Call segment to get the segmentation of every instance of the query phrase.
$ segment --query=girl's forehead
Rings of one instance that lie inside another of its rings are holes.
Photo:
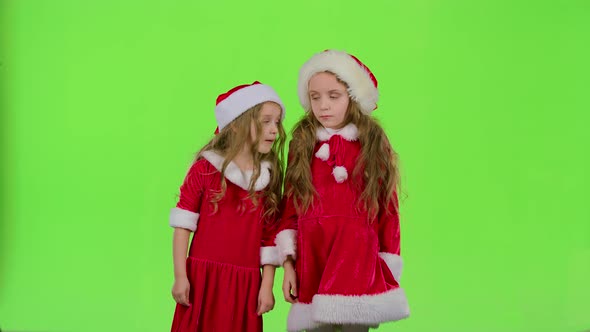
[[[329,90],[346,90],[346,86],[342,83],[338,81],[337,77],[331,73],[323,72],[315,75],[309,80],[308,87],[309,91],[322,90],[328,89]]]
[[[282,108],[277,103],[271,102],[265,102],[262,107],[260,113],[261,116],[268,115],[276,115],[280,116],[282,112]]]

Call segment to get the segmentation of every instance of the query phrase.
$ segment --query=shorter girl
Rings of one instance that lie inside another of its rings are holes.
[[[298,94],[306,113],[294,127],[285,181],[285,207],[277,240],[280,256],[285,268],[283,288],[285,299],[293,304],[288,319],[288,331],[332,331],[337,328],[347,331],[365,331],[384,322],[402,319],[410,314],[405,294],[399,283],[402,263],[400,255],[400,234],[397,195],[399,176],[396,154],[381,127],[370,115],[376,109],[378,96],[377,81],[369,69],[355,57],[344,52],[329,50],[315,55],[304,64],[299,73]]]
[[[271,87],[255,82],[250,85],[239,86],[218,97],[215,110],[218,126],[217,134],[198,154],[188,172],[180,189],[180,199],[170,215],[170,225],[175,228],[173,244],[174,270],[175,278],[172,294],[177,304],[172,325],[171,332],[199,332],[262,331],[262,314],[272,309],[275,303],[272,291],[277,254],[271,230],[277,217],[282,185],[282,151],[286,135],[281,123],[285,115],[283,103]],[[191,230],[194,234],[187,259],[188,240]],[[259,266],[263,266],[262,280]]]

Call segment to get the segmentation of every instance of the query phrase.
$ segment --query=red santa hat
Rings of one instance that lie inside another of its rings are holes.
[[[332,50],[326,50],[326,51],[316,54],[305,63],[300,70],[298,85],[298,93],[301,105],[307,110],[311,109],[308,91],[308,82],[316,73],[328,71],[333,73],[341,80],[347,83],[348,87],[348,92],[353,100],[359,104],[362,112],[368,115],[377,108],[377,103],[379,95],[377,87],[377,81],[370,69],[354,56],[342,51]]]
[[[281,107],[282,111],[281,118],[284,119],[285,113],[285,108],[283,103],[272,87],[263,84],[257,81],[250,84],[240,85],[233,88],[227,92],[219,95],[216,101],[215,115],[218,125],[217,133],[225,127],[232,121],[251,108],[261,103],[269,101],[275,102]]]

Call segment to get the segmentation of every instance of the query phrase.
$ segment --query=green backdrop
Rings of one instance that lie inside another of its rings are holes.
[[[107,331],[169,331],[173,311],[171,241],[168,214],[193,154],[212,136],[215,126],[213,111],[216,95],[236,85],[259,80],[275,87],[286,103],[288,131],[302,114],[296,95],[297,70],[312,54],[331,47],[354,53],[372,69],[379,81],[381,97],[376,114],[401,157],[405,198],[402,202],[402,241],[405,264],[402,282],[411,304],[411,319],[382,325],[378,331],[484,331],[581,331],[590,329],[590,210],[589,206],[590,96],[590,1],[435,1],[331,1],[309,0],[290,1],[108,0],[0,0],[1,205],[0,242],[0,327],[5,331],[82,332]],[[275,291],[278,306],[265,317],[266,331],[284,331],[288,306],[282,299],[278,272]]]

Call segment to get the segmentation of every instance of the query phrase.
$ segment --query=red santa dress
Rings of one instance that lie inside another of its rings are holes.
[[[330,131],[321,127],[317,133],[318,139],[311,164],[312,182],[318,194],[313,204],[305,213],[298,215],[291,200],[287,198],[276,242],[278,246],[280,262],[284,261],[286,255],[296,256],[296,269],[298,285],[298,303],[292,304],[288,318],[288,331],[300,331],[315,328],[325,324],[355,324],[375,327],[383,322],[399,320],[409,316],[409,309],[405,293],[399,284],[402,265],[400,254],[400,236],[399,217],[396,211],[397,196],[388,207],[382,206],[376,221],[369,223],[369,214],[358,203],[362,188],[362,179],[351,178],[361,149],[356,125],[350,124],[338,131]]]
[[[214,213],[211,201],[213,194],[221,189],[221,168],[224,158],[213,151],[204,151],[201,159],[197,160],[190,168],[180,189],[180,198],[176,207],[171,211],[170,226],[184,228],[194,231],[193,237],[186,262],[187,274],[190,284],[190,307],[177,304],[171,328],[171,332],[211,332],[262,331],[262,317],[256,314],[261,277],[260,266],[266,264],[278,265],[277,251],[273,243],[274,237],[270,225],[262,220],[263,206],[262,201],[255,207],[248,195],[247,189],[253,172],[243,172],[232,161],[225,170],[227,187],[225,195],[218,203],[218,210]],[[256,191],[262,190],[268,185],[270,177],[270,164],[264,161],[261,166],[261,173],[255,184]]]

